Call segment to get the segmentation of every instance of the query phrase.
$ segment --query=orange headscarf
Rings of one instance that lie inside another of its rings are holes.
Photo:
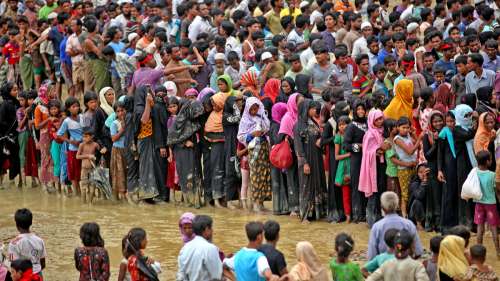
[[[260,95],[258,87],[259,83],[257,74],[254,70],[249,70],[243,74],[240,80],[241,85],[244,87],[243,92],[243,93],[248,91],[250,92],[256,97],[260,99]]]
[[[275,102],[275,101],[280,92],[281,82],[279,79],[271,78],[266,83],[263,90],[264,90],[264,98],[266,97],[271,99],[274,104]]]
[[[216,133],[223,132],[222,120],[223,114],[223,110],[225,102],[229,94],[220,92],[212,96],[212,101],[220,110],[216,111],[214,107],[213,111],[210,114],[206,122],[205,127],[205,132],[211,132]]]
[[[401,117],[405,116],[412,120],[413,115],[412,111],[413,105],[413,81],[405,78],[401,80],[396,84],[395,91],[395,96],[392,100],[388,106],[384,111],[384,117],[393,119],[397,120]]]
[[[474,138],[474,144],[473,142],[474,149],[474,153],[476,154],[481,151],[484,150],[488,151],[488,147],[491,140],[491,136],[494,135],[496,136],[495,131],[488,131],[485,125],[485,120],[487,115],[492,113],[487,112],[480,114],[478,128]]]

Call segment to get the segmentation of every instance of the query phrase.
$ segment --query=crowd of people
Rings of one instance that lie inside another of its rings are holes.
[[[381,202],[382,208],[387,212],[385,218],[376,223],[378,229],[371,229],[369,244],[368,261],[363,264],[351,261],[349,257],[355,248],[355,242],[349,234],[344,232],[337,234],[332,245],[336,252],[327,267],[316,252],[313,245],[307,241],[297,242],[295,255],[296,263],[288,268],[285,256],[277,247],[281,236],[280,224],[272,219],[264,223],[256,221],[246,222],[245,229],[248,244],[235,253],[225,252],[213,242],[214,222],[210,216],[184,213],[179,220],[179,231],[183,245],[179,253],[177,269],[166,269],[176,272],[175,280],[180,281],[194,280],[198,281],[221,280],[255,281],[259,280],[322,281],[357,281],[398,280],[421,281],[447,280],[462,281],[493,281],[498,279],[494,269],[485,263],[487,250],[483,245],[477,244],[469,247],[470,233],[465,226],[456,226],[443,236],[437,235],[430,240],[431,256],[422,257],[422,246],[415,228],[411,221],[399,216],[396,212],[399,208],[399,197],[391,191],[382,193]],[[47,250],[43,240],[30,230],[33,220],[33,215],[29,209],[18,209],[15,214],[15,221],[19,234],[9,243],[7,260],[0,250],[0,281],[42,281],[46,270],[51,266],[46,264]],[[148,237],[145,229],[135,226],[122,239],[122,258],[118,266],[117,281],[158,281],[163,269],[158,261],[147,254],[148,241],[154,241],[155,237]],[[82,245],[74,249],[74,262],[80,281],[110,280],[112,265],[97,223],[90,222],[82,224],[79,235]]]
[[[184,205],[197,208],[207,205],[264,212],[264,202],[272,200],[273,214],[297,216],[304,222],[325,219],[331,222],[367,222],[371,228],[383,216],[379,196],[385,191],[395,191],[400,197],[400,213],[422,229],[444,233],[459,224],[477,232],[481,239],[488,225],[497,251],[500,255],[497,227],[500,223],[495,185],[500,182],[498,114],[500,103],[500,18],[498,1],[464,0],[431,1],[405,0],[390,9],[388,1],[285,1],[280,0],[168,1],[57,1],[9,0],[0,4],[0,74],[0,172],[23,187],[29,178],[33,186],[41,185],[49,192],[57,191],[81,196],[85,202],[92,202],[103,196],[95,178],[109,182],[116,200],[162,204],[175,199],[175,191],[180,189]],[[471,174],[481,195],[472,199],[463,196],[462,187]]]

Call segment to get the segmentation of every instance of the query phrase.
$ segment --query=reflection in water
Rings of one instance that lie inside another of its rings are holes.
[[[26,188],[22,191],[12,188],[0,191],[0,240],[6,243],[17,233],[13,217],[15,210],[22,207],[30,208],[34,214],[34,223],[33,230],[44,239],[47,247],[47,268],[44,272],[45,280],[56,281],[77,280],[78,274],[74,267],[73,250],[80,244],[79,229],[83,222],[96,221],[101,227],[101,232],[110,255],[112,272],[112,280],[116,280],[121,259],[121,240],[131,227],[141,226],[147,231],[148,241],[147,254],[161,263],[163,272],[160,276],[160,280],[174,280],[177,266],[177,256],[182,244],[178,228],[178,220],[184,211],[190,211],[196,214],[208,214],[214,219],[214,242],[227,254],[234,252],[247,243],[244,228],[245,223],[252,220],[262,221],[272,218],[281,224],[281,237],[278,246],[285,254],[289,268],[295,264],[295,246],[298,241],[307,240],[312,242],[324,264],[328,264],[333,248],[334,237],[337,233],[345,231],[352,235],[355,241],[355,252],[365,252],[369,231],[364,224],[330,224],[323,222],[314,222],[309,225],[301,225],[298,220],[283,216],[260,216],[249,214],[243,211],[222,210],[211,208],[205,208],[198,210],[176,207],[172,204],[157,206],[143,205],[133,206],[125,204],[116,205],[109,202],[100,202],[92,206],[84,205],[76,198],[67,198],[43,193],[40,189]],[[494,249],[490,237],[486,235],[485,240],[489,249],[487,262],[500,270],[500,262],[494,260]],[[426,248],[432,235],[427,233],[420,233],[421,237]],[[472,237],[471,244],[475,244],[475,237]]]

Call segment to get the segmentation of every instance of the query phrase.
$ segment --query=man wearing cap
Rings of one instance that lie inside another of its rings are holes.
[[[407,25],[407,37],[410,38],[419,38],[419,24],[415,22],[413,22]]]
[[[367,46],[367,40],[366,40],[371,34],[372,36],[372,27],[370,23],[368,22],[363,22],[361,26],[361,30],[363,36],[359,38],[354,42],[352,52],[352,57],[355,58],[360,54],[364,53],[368,54],[369,50]]]
[[[452,61],[454,54],[455,51],[453,43],[450,37],[450,39],[445,40],[443,44],[441,45],[440,49],[443,54],[442,58],[438,60],[435,64],[435,66],[442,67],[445,71],[445,78],[447,82],[451,82],[452,77],[457,73],[456,64]]]
[[[38,13],[38,19],[45,20],[49,19],[48,18],[48,15],[54,11],[58,6],[58,4],[53,0],[46,0],[46,4],[40,8],[39,12]],[[57,13],[56,16],[57,18]]]

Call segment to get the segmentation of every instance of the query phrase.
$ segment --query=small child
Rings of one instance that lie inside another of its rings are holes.
[[[168,169],[166,182],[167,188],[169,188],[171,193],[170,198],[174,198],[175,202],[175,191],[180,190],[179,183],[179,178],[176,169],[176,164],[173,152],[171,146],[169,146],[168,157],[167,159],[168,163]],[[179,110],[179,100],[175,97],[168,97],[168,105],[167,109],[169,114],[169,117],[167,121],[167,129],[171,128],[175,122],[176,116]]]
[[[430,249],[432,253],[432,257],[431,258],[424,261],[423,264],[426,269],[426,271],[430,281],[437,281],[438,275],[437,263],[439,254],[440,244],[443,238],[443,236],[434,236],[430,241]]]
[[[338,128],[338,132],[335,136],[334,140],[335,148],[335,158],[338,162],[335,178],[335,186],[342,188],[343,207],[346,217],[346,222],[350,224],[351,218],[350,179],[350,152],[346,152],[343,145],[344,141],[344,136],[345,130],[350,122],[349,116],[341,116],[337,122]]]
[[[385,80],[386,72],[387,72],[385,67],[381,64],[376,64],[373,68],[373,72],[376,76],[376,80],[373,86],[372,92],[374,93],[378,91],[382,91],[387,99],[389,98],[389,91],[384,81]]]
[[[398,175],[401,191],[401,210],[403,217],[407,218],[407,211],[409,195],[409,188],[411,177],[413,176],[417,158],[417,149],[419,148],[423,133],[418,137],[415,136],[414,132],[411,132],[410,121],[407,117],[401,117],[398,121],[397,125],[398,127],[398,134],[394,139],[394,148],[400,162],[398,164]]]
[[[456,58],[454,62],[457,69],[457,74],[454,75],[451,81],[451,92],[455,98],[455,105],[460,104],[461,99],[466,93],[465,80],[465,76],[466,76],[468,72],[467,63],[467,56],[461,55]]]
[[[61,103],[57,100],[54,99],[49,101],[48,107],[49,111],[49,121],[47,127],[49,131],[51,144],[50,145],[50,154],[52,159],[53,167],[53,175],[55,179],[56,188],[59,194],[62,192],[61,187],[61,183],[59,179],[61,172],[61,163],[60,159],[61,147],[61,143],[57,136],[57,130],[60,128],[62,120],[61,117]]]
[[[332,272],[332,276],[334,281],[344,281],[342,280],[359,281],[364,280],[364,279],[358,264],[349,261],[349,256],[354,248],[354,241],[351,236],[345,233],[341,233],[336,236],[335,241],[335,249],[337,253],[337,258],[330,261],[330,268]]]
[[[477,152],[476,157],[478,164],[478,169],[477,173],[479,178],[481,191],[482,191],[482,196],[480,200],[473,200],[476,204],[475,206],[474,223],[478,225],[477,234],[477,243],[482,245],[483,241],[483,237],[485,230],[485,223],[488,224],[492,233],[492,238],[496,249],[497,257],[500,257],[500,251],[497,227],[500,223],[499,217],[496,206],[496,194],[495,173],[488,169],[492,162],[490,152],[485,150]]]
[[[446,69],[443,67],[439,65],[434,65],[433,67],[434,83],[433,83],[429,86],[434,90],[432,91],[436,91],[439,86],[443,84],[446,85],[449,89],[451,88],[450,84],[445,81]]]
[[[240,194],[240,200],[242,201],[244,209],[251,210],[253,205],[251,200],[252,194],[251,186],[249,185],[250,177],[250,171],[248,159],[248,149],[245,145],[238,141],[237,148],[237,157],[240,158],[240,166],[242,178],[242,182]]]
[[[464,280],[485,281],[494,281],[499,280],[497,276],[494,269],[489,265],[484,264],[486,257],[487,249],[482,245],[475,245],[470,248],[471,264],[465,276]]]
[[[82,194],[82,201],[85,203],[92,203],[93,198],[95,191],[95,186],[89,182],[89,177],[92,170],[95,166],[96,154],[99,150],[99,146],[93,139],[93,133],[91,129],[85,128],[83,132],[83,142],[79,144],[78,151],[76,155],[76,159],[81,160],[81,166],[80,183]]]
[[[387,71],[387,73],[384,79],[384,83],[386,86],[389,92],[390,98],[394,97],[394,93],[393,91],[394,87],[394,83],[396,79],[396,78],[400,76],[400,73],[397,68],[397,63],[395,59],[392,55],[386,55],[384,59],[384,65]]]
[[[115,107],[116,116],[116,120],[113,121],[110,128],[111,138],[113,142],[111,154],[110,172],[112,177],[112,185],[115,198],[119,200],[127,199],[127,163],[126,159],[125,136],[126,123],[125,122],[126,109],[124,103],[118,102]]]
[[[429,188],[428,182],[430,170],[424,162],[417,167],[417,175],[413,177],[413,178],[410,184],[409,214],[409,219],[416,225],[418,230],[423,230],[423,225],[425,221],[426,207],[426,193]]]
[[[32,264],[30,260],[26,259],[19,260],[13,261],[11,264],[11,277],[13,281],[42,281],[42,277],[41,277],[37,274],[33,274]]]
[[[18,99],[20,107],[16,112],[16,117],[18,125],[17,130],[18,134],[19,152],[19,156],[21,171],[20,173],[18,187],[20,188],[26,183],[26,179],[24,175],[24,168],[26,157],[26,146],[28,138],[29,132],[27,129],[27,125],[28,117],[26,113],[27,105],[27,92],[22,92],[18,95]]]
[[[400,189],[398,175],[398,171],[397,156],[394,149],[394,139],[398,133],[397,123],[395,119],[384,119],[384,135],[385,139],[383,144],[385,152],[385,158],[387,165],[386,169],[387,183],[387,190],[395,192],[400,198]]]
[[[28,91],[27,94],[27,105],[25,113],[27,117],[27,122],[28,138],[26,144],[25,165],[24,169],[25,177],[31,176],[32,181],[31,186],[34,187],[39,186],[40,182],[38,178],[38,169],[37,152],[37,148],[36,150],[38,140],[37,135],[34,124],[34,113],[36,105],[35,106],[34,102],[37,96],[36,91]]]
[[[19,233],[14,239],[10,241],[8,252],[9,258],[11,262],[18,260],[29,260],[32,267],[32,272],[35,274],[40,274],[45,267],[46,248],[43,240],[34,233],[30,232],[30,228],[32,224],[33,216],[30,210],[25,208],[17,210],[14,216],[17,229]]]
[[[374,272],[387,261],[395,259],[394,250],[395,252],[395,239],[397,234],[400,230],[393,228],[391,228],[385,231],[384,237],[384,241],[387,246],[387,252],[379,254],[365,264],[363,268],[361,269],[364,277],[368,277],[370,273]]]
[[[143,259],[142,265],[146,265],[148,272],[156,276],[161,272],[161,268],[160,263],[151,259],[151,258],[144,255],[144,250],[146,249],[148,241],[146,231],[141,228],[133,228],[128,232],[126,239],[126,256],[129,256],[127,265],[128,271],[133,281],[138,280],[148,280],[142,271],[144,268],[139,269],[138,259]]]
[[[8,67],[7,81],[18,81],[20,75],[19,66],[18,66],[20,59],[20,46],[17,37],[19,34],[19,28],[12,28],[8,31],[9,41],[3,48],[2,51],[3,56],[7,59]]]
[[[123,258],[120,263],[118,278],[118,281],[131,281],[131,277],[129,272],[128,271],[128,259],[131,255],[126,251],[127,245],[127,237],[125,236],[122,240],[122,252]]]

